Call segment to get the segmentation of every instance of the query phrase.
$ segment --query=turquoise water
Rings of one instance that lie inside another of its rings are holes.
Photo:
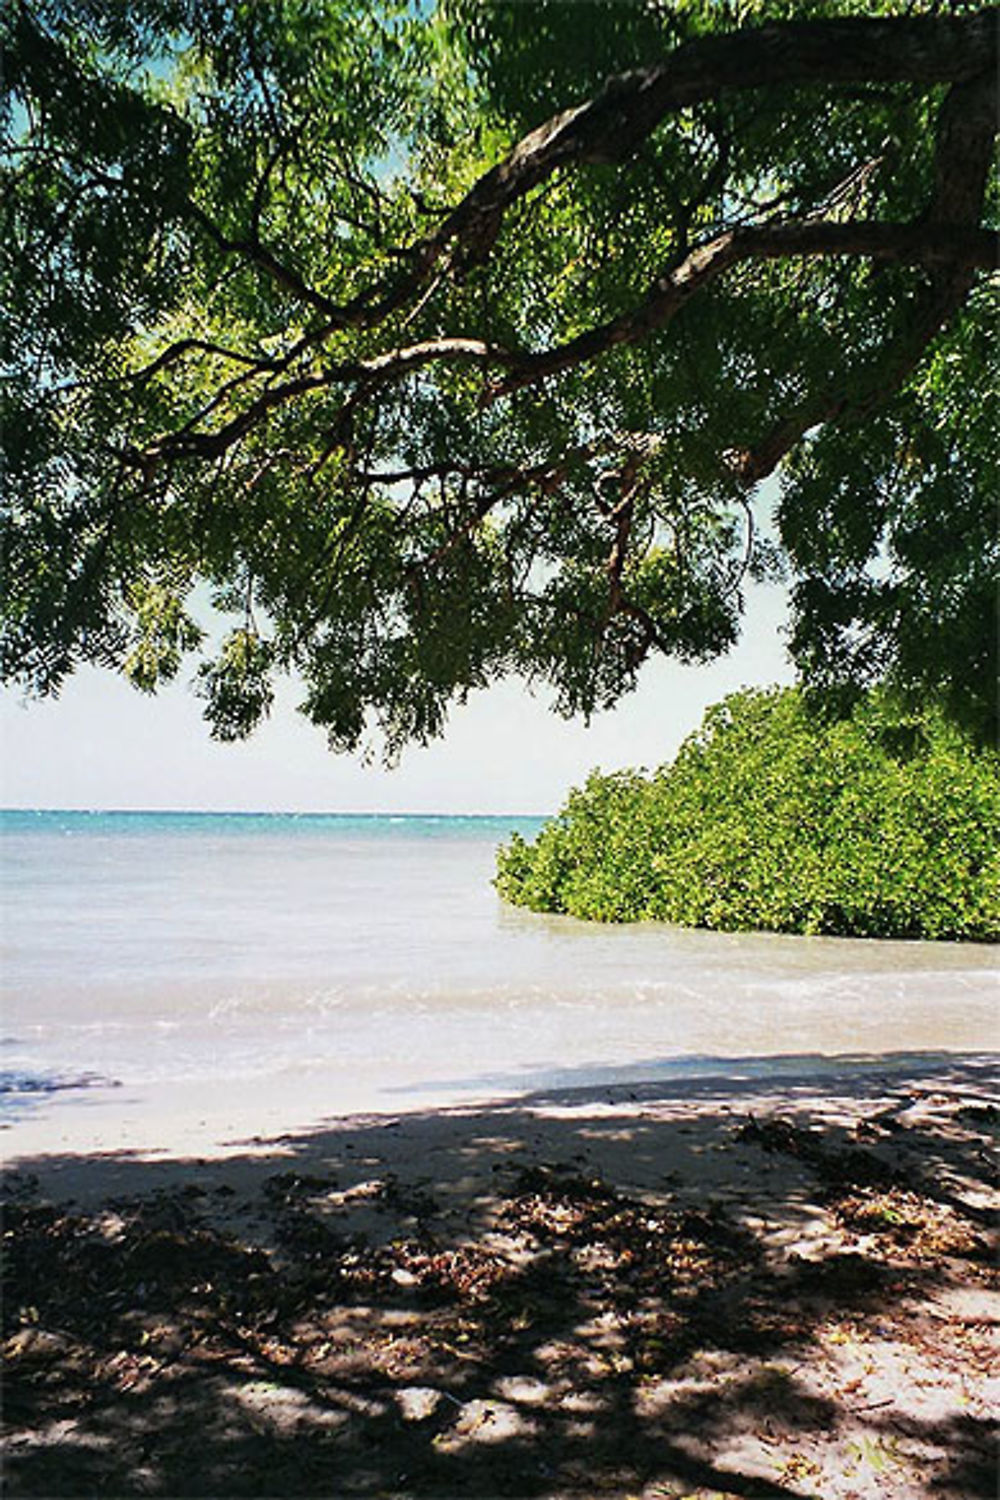
[[[982,1046],[996,1019],[996,953],[988,948],[711,934],[656,926],[608,928],[514,910],[501,904],[491,885],[496,846],[516,830],[530,837],[540,820],[496,817],[170,813],[2,812],[0,816],[3,1029],[0,1062],[8,1107],[33,1108],[55,1093],[90,1102],[99,1084],[131,1089],[198,1086],[208,1100],[221,1085],[295,1101],[307,1087],[332,1111],[389,1106],[432,1089],[456,1098],[594,1078],[635,1077],[718,1059]]]
[[[340,813],[273,813],[192,811],[188,812],[81,810],[40,810],[0,809],[0,839],[24,835],[65,838],[70,837],[146,838],[157,835],[202,838],[215,834],[227,837],[362,837],[376,839],[459,839],[504,841],[514,829],[532,837],[543,824],[544,818],[495,815]]]
[[[515,829],[531,835],[541,820],[485,817],[104,812],[6,812],[0,813],[0,881],[6,985],[41,1002],[49,992],[72,997],[72,1017],[103,1002],[120,984],[139,994],[158,981],[255,985],[309,977],[342,987],[449,965],[452,949],[496,907],[490,883],[496,846]]]

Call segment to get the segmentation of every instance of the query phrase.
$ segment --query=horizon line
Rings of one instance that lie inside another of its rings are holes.
[[[53,806],[1,805],[0,813],[18,813],[140,816],[151,815],[201,816],[318,817],[423,818],[547,818],[553,816],[553,812],[503,811],[436,811],[387,809],[336,809],[161,807]]]

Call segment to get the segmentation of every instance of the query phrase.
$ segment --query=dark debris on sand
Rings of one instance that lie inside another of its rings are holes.
[[[719,1126],[717,1149],[794,1160],[815,1188],[810,1239],[790,1233],[791,1214],[753,1215],[753,1200],[696,1207],[672,1195],[622,1192],[584,1162],[523,1161],[483,1171],[480,1198],[460,1231],[429,1184],[388,1174],[340,1196],[383,1215],[387,1231],[376,1240],[325,1209],[338,1186],[332,1175],[272,1173],[246,1208],[268,1232],[256,1244],[217,1213],[234,1191],[197,1185],[116,1199],[89,1213],[44,1199],[29,1176],[9,1176],[4,1216],[5,1489],[11,1496],[478,1496],[813,1497],[829,1500],[976,1500],[993,1496],[997,1476],[983,1375],[989,1364],[991,1256],[986,1202],[879,1152],[911,1127],[870,1114],[852,1135],[775,1116]],[[941,1114],[975,1163],[993,1119],[956,1103]]]

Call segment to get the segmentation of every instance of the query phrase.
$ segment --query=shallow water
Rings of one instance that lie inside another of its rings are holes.
[[[3,1101],[16,1122],[52,1101],[91,1107],[104,1085],[196,1098],[203,1113],[222,1084],[277,1111],[320,1107],[328,1114],[494,1095],[535,1087],[653,1077],[718,1065],[705,1060],[982,1049],[995,1045],[999,994],[995,949],[979,946],[715,934],[660,926],[602,927],[505,908],[490,886],[495,846],[516,827],[530,835],[538,821],[509,819],[226,815],[1,813],[3,932]]]

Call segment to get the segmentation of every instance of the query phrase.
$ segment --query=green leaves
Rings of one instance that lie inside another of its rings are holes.
[[[881,691],[862,699],[849,719],[823,720],[795,690],[737,693],[712,709],[672,763],[648,777],[632,772],[592,776],[530,846],[518,839],[498,853],[497,887],[505,898],[523,906],[605,921],[660,920],[704,927],[905,938],[1000,940],[1000,756],[973,748],[935,709],[909,715]]]
[[[940,696],[948,711],[983,741],[995,740],[997,721],[997,632],[986,624],[995,617],[995,589],[1000,570],[1000,539],[996,529],[995,496],[1000,490],[1000,420],[994,355],[983,316],[996,317],[996,293],[983,287],[907,393],[865,421],[825,429],[806,444],[788,470],[779,512],[781,532],[796,578],[793,653],[807,681],[821,688],[856,688],[888,676],[916,702],[928,694]]]
[[[123,664],[123,673],[133,685],[145,692],[154,692],[161,682],[168,681],[176,675],[183,656],[197,648],[205,634],[187,614],[178,593],[166,584],[143,581],[134,583],[130,592],[129,605],[135,620],[134,642]]]
[[[274,698],[269,675],[273,662],[272,646],[248,626],[228,633],[215,660],[203,666],[199,675],[199,691],[206,701],[205,716],[211,725],[213,736],[223,742],[245,738],[267,716]]]
[[[198,0],[22,0],[2,16],[7,91],[0,148],[0,294],[6,309],[0,395],[4,447],[2,668],[5,678],[50,692],[82,661],[115,666],[148,691],[195,655],[215,733],[245,734],[268,708],[273,674],[291,670],[306,682],[305,710],[339,748],[356,748],[373,728],[392,750],[442,731],[450,702],[505,671],[553,685],[561,711],[586,714],[627,694],[653,651],[701,662],[725,652],[739,633],[742,582],[786,561],[793,585],[795,658],[807,682],[845,697],[885,675],[917,695],[930,693],[983,738],[996,722],[995,634],[988,624],[995,571],[996,395],[990,379],[995,308],[984,277],[983,224],[995,222],[996,194],[980,182],[994,121],[982,102],[963,111],[961,91],[991,74],[991,30],[965,7],[942,17],[931,0],[868,6],[764,0],[736,8],[694,0],[662,7],[576,4],[299,0],[270,5]],[[200,579],[236,605],[237,642],[214,661],[184,612]],[[774,472],[780,487],[781,561],[758,538],[771,527],[759,481]],[[171,603],[154,602],[137,580],[168,578]],[[241,638],[245,600],[259,610],[260,633]]]

